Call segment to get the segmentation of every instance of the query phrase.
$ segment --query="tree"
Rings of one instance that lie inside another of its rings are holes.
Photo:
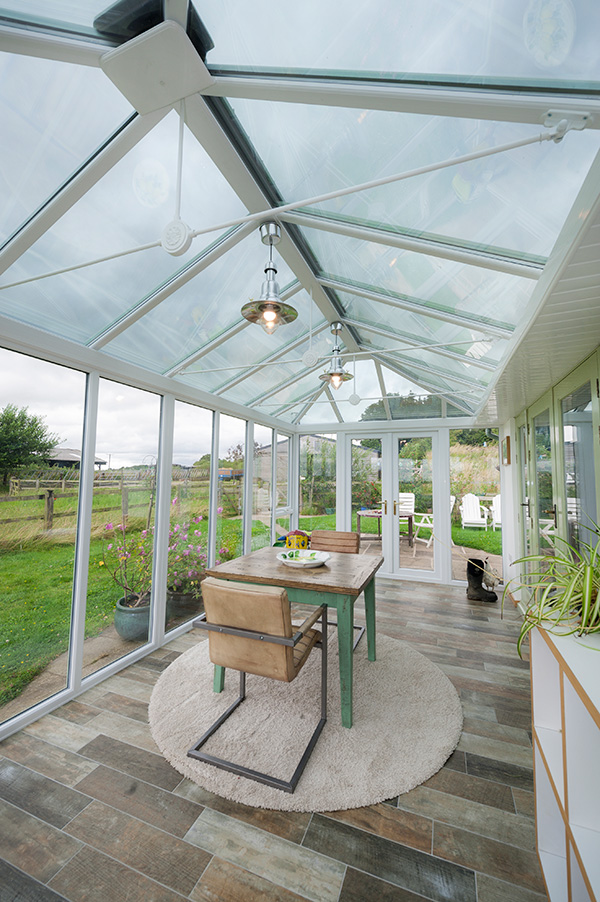
[[[7,484],[9,474],[22,467],[43,461],[44,456],[57,445],[60,440],[58,436],[48,432],[42,417],[29,414],[27,407],[17,408],[16,405],[8,404],[0,412],[0,472],[3,478],[3,485]]]

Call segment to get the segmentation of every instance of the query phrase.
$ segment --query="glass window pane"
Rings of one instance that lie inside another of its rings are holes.
[[[381,438],[352,438],[351,451],[351,495],[352,529],[357,530],[360,523],[360,553],[382,554],[382,519],[381,515],[382,505],[381,480],[382,457]],[[371,515],[362,516],[364,512],[372,512]],[[360,513],[360,521],[356,518]]]
[[[219,464],[217,495],[216,552],[216,563],[235,557],[243,555],[243,510],[244,488],[244,469],[246,449],[246,422],[238,418],[221,414],[219,421]]]
[[[46,200],[119,126],[134,111],[123,96],[99,69],[29,56],[0,52],[0,119],[6,139],[0,143],[0,173],[3,200],[0,209],[0,244]]]
[[[106,346],[108,352],[118,357],[161,372],[181,362],[227,330],[243,321],[240,310],[250,297],[257,297],[264,277],[265,250],[257,232],[250,235],[164,300]],[[281,285],[292,279],[291,271],[278,259],[277,263],[281,276]],[[203,388],[207,387],[200,377],[196,383]],[[256,325],[250,335],[263,331]],[[219,373],[219,383],[225,381],[224,374]],[[191,371],[199,370],[199,365],[192,365]]]
[[[174,218],[179,117],[172,112],[126,155],[26,252],[2,277],[4,285],[160,241],[164,227]],[[175,258],[158,246],[85,268],[0,291],[0,312],[87,344],[184,267],[219,236],[199,236],[185,254]],[[245,213],[245,209],[196,140],[185,130],[182,215],[192,228],[201,228]],[[194,323],[202,304],[199,300],[197,276],[184,293],[177,293],[178,323]],[[117,353],[125,341],[122,357],[147,363],[156,356],[154,346],[138,352],[138,330],[129,329],[120,343],[109,344],[110,353]],[[170,299],[152,314],[152,327],[160,329],[164,321],[163,340],[172,332],[174,300]],[[256,262],[256,280],[260,286],[264,249],[256,235],[256,253],[262,250]],[[163,352],[157,360],[170,362],[174,359]],[[239,319],[239,308],[225,320]],[[128,358],[127,346],[133,346]]]
[[[590,130],[569,135],[562,144],[538,143],[323,202],[309,212],[325,213],[354,222],[403,228],[416,237],[425,233],[468,242],[472,247],[509,249],[513,255],[549,255],[567,214],[600,145],[600,135]],[[233,99],[231,105],[287,203],[309,198],[533,136],[543,131],[543,126],[348,108]]]
[[[366,6],[361,0],[348,0],[341,17],[337,3],[309,1],[298,5],[274,6],[264,0],[258,0],[250,6],[237,0],[202,6],[202,15],[216,46],[209,56],[210,65],[228,64],[241,67],[278,67],[309,72],[311,67],[377,74],[393,73],[398,77],[429,72],[463,77],[475,83],[497,76],[512,83],[600,79],[600,54],[594,36],[600,32],[600,16],[596,3],[579,3],[506,0],[473,3],[466,0],[449,4],[441,0],[426,0],[422,3],[408,5],[386,0],[374,0]],[[269,40],[264,40],[264,22],[268,22]]]
[[[86,633],[92,628],[99,611],[108,609],[102,654],[95,654],[83,670],[86,676],[148,641],[151,610],[152,568],[160,405],[160,396],[101,378],[99,396],[96,448],[98,470],[94,483],[92,534],[96,539],[90,550],[86,620]]]
[[[256,424],[254,428],[254,457],[252,530],[251,549],[255,550],[271,544],[272,487],[273,435],[273,430]]]
[[[213,413],[203,408],[177,401],[175,405],[169,547],[168,557],[166,625],[170,630],[204,610],[201,599],[201,584],[207,565],[210,507],[209,503]]]
[[[5,720],[50,697],[67,686],[68,655],[71,620],[74,560],[84,408],[85,378],[83,373],[2,349],[0,355],[0,439],[4,485],[0,497],[0,617],[2,641],[0,645],[0,722]],[[53,451],[27,463],[25,457],[13,453],[7,457],[7,434],[11,435],[13,448],[20,429],[32,417],[38,418],[44,430],[57,444]],[[105,619],[112,620],[111,604],[93,612],[83,657],[106,629]]]
[[[289,494],[290,438],[279,433],[277,438],[276,489],[276,509],[289,507]]]
[[[597,522],[596,499],[594,467],[594,438],[592,416],[592,397],[591,386],[589,381],[561,400],[561,404],[565,469],[564,478],[567,512],[568,541],[576,548],[583,542],[595,545],[594,532],[590,527]]]
[[[336,435],[311,435],[300,437],[300,529],[310,531],[314,528],[336,529]]]
[[[500,493],[499,453],[498,439],[481,429],[458,429],[450,431],[450,474],[452,549],[452,579],[466,581],[466,558],[487,559],[497,574],[502,575],[502,529],[492,529],[491,505],[493,497]],[[466,494],[476,495],[486,523],[480,526],[462,525],[461,505]]]
[[[428,436],[414,438],[399,438],[397,442],[398,464],[398,529],[399,566],[403,569],[433,570],[434,566],[435,543],[429,541],[433,527],[428,530],[427,526],[419,524],[433,523],[433,503],[432,438]],[[416,540],[414,534],[419,528]]]
[[[553,548],[548,540],[548,536],[555,531],[556,525],[555,510],[553,496],[552,469],[552,460],[553,452],[549,410],[546,409],[533,419],[533,432],[535,452],[535,477],[537,500],[537,524],[539,536],[540,553],[553,554]]]

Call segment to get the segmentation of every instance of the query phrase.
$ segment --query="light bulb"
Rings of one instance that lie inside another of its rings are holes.
[[[277,318],[277,314],[275,310],[271,308],[268,308],[263,311],[263,319],[267,322],[272,322]]]
[[[268,320],[263,317],[264,321],[260,323],[264,331],[268,334],[272,334],[278,328],[280,324],[276,321],[276,317],[271,320]]]
[[[332,373],[331,376],[331,384],[334,389],[339,389],[342,383],[342,373]]]

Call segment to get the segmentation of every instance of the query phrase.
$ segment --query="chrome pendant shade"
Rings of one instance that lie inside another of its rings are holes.
[[[287,324],[295,320],[298,314],[294,307],[285,303],[280,299],[278,282],[276,281],[277,269],[273,259],[272,251],[273,245],[279,243],[281,234],[279,224],[272,222],[267,222],[260,225],[261,241],[269,246],[269,258],[264,270],[266,278],[262,285],[260,296],[257,301],[251,301],[243,306],[241,310],[242,315],[250,322],[260,324],[267,334],[271,334],[281,325]]]
[[[331,324],[331,333],[336,337],[331,359],[328,369],[324,373],[319,376],[319,379],[328,383],[333,389],[338,389],[342,383],[350,380],[353,378],[352,374],[346,371],[341,360],[341,349],[339,346],[339,336],[343,325],[337,321]]]

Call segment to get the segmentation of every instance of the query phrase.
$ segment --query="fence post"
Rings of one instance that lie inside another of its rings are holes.
[[[122,521],[125,526],[128,515],[128,506],[129,508],[128,500],[129,492],[128,487],[123,484],[123,481],[121,484],[121,489],[122,497],[121,501],[122,511]]]
[[[44,523],[45,530],[51,530],[53,525],[54,494],[53,489],[47,489],[45,492],[45,500]]]

